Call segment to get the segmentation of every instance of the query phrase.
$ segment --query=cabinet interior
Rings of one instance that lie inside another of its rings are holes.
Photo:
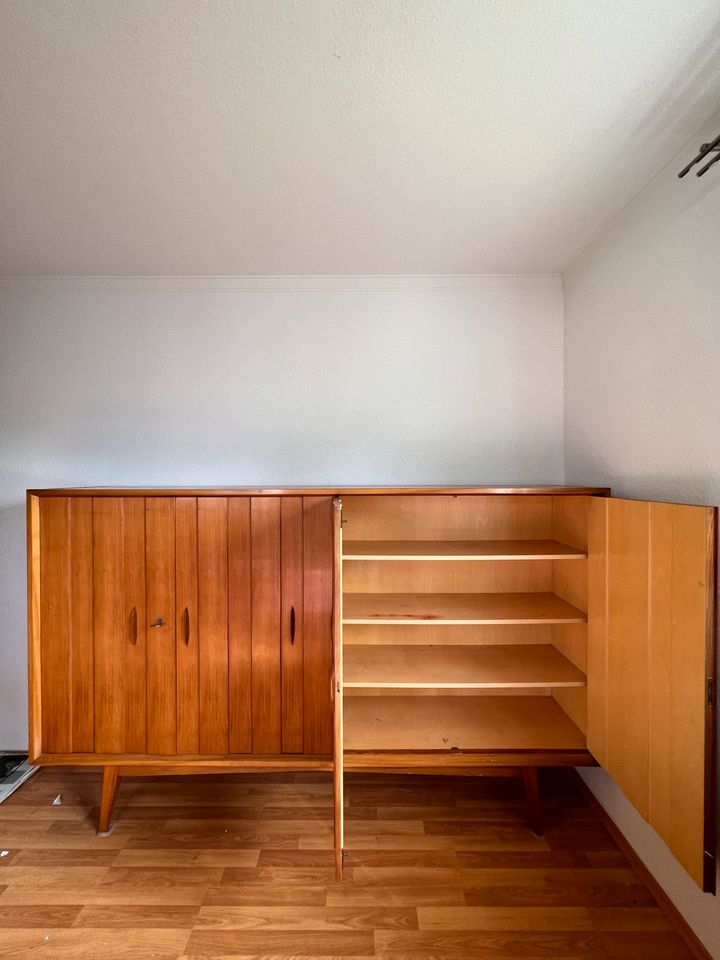
[[[343,497],[342,539],[344,751],[572,750],[585,749],[587,644],[587,496],[352,496]]]

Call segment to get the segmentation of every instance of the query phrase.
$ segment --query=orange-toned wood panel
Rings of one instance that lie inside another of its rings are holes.
[[[199,749],[201,754],[222,754],[228,752],[228,585],[227,500],[223,498],[210,498],[200,497],[197,502],[198,512],[198,592],[199,614]]]
[[[503,539],[546,539],[550,537],[552,514],[552,498],[545,496],[450,496],[446,495],[368,496],[349,494],[343,496],[343,537],[348,540],[440,540]]]
[[[304,631],[304,750],[311,754],[330,754],[333,749],[333,707],[331,699],[331,686],[333,674],[333,652],[332,633],[333,611],[333,517],[331,496],[303,497]]]
[[[345,593],[497,593],[542,592],[551,590],[551,560],[501,561],[388,560],[343,560],[343,584]],[[559,566],[580,566],[582,572],[584,560],[558,561]]]
[[[89,752],[94,748],[93,670],[92,499],[84,497],[43,499],[39,503],[40,525],[41,611],[41,665],[42,751],[46,753]]]
[[[284,497],[281,502],[281,636],[282,710],[282,752],[287,753],[302,753],[304,744],[303,727],[304,722],[303,621],[303,505],[301,497]]]
[[[252,609],[252,737],[253,752],[257,754],[281,753],[281,680],[280,625],[281,590],[280,567],[281,546],[280,541],[280,498],[251,498]]]
[[[193,497],[178,497],[175,502],[175,558],[176,607],[174,612],[176,644],[177,750],[179,754],[197,754],[199,750],[199,637],[197,499]]]
[[[175,502],[173,498],[147,498],[145,517],[146,555],[146,654],[148,711],[147,718],[147,752],[153,754],[175,754],[177,750],[177,736],[175,598]]]
[[[608,503],[608,540],[607,602],[608,606],[607,661],[607,750],[606,767],[641,814],[647,819],[649,775],[648,760],[648,573],[649,503],[611,499]]]
[[[229,595],[229,749],[231,753],[250,753],[252,749],[252,719],[251,698],[252,656],[251,633],[252,626],[251,595],[251,558],[250,497],[230,497],[228,501],[228,573]]]
[[[93,502],[94,641],[94,662],[95,750],[100,753],[145,753],[147,704],[146,687],[145,584],[145,503],[143,498],[96,498]]]
[[[714,831],[712,827],[712,807],[705,793],[706,778],[712,784],[712,764],[708,755],[714,740],[714,727],[706,722],[713,711],[707,704],[706,677],[714,673],[712,617],[715,512],[712,508],[654,503],[650,504],[649,738],[649,821],[698,884],[714,879],[714,871],[709,870],[705,859],[714,858]]]

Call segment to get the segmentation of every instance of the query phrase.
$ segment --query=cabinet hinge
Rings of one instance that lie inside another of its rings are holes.
[[[707,704],[711,706],[715,704],[715,680],[712,676],[707,679]]]

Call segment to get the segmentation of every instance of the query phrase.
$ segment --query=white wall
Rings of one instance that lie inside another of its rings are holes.
[[[680,181],[676,175],[702,143],[720,133],[719,114],[646,189],[563,277],[565,298],[565,393],[566,483],[607,483],[618,495],[720,504],[720,164],[702,178],[691,175]],[[592,789],[715,957],[720,957],[720,899],[701,894],[608,776],[597,769],[585,775]]]
[[[24,497],[26,487],[77,485],[207,485],[548,483],[562,482],[562,296],[558,277],[504,277],[344,278],[181,279],[8,280],[0,282],[0,593],[3,610],[0,638],[0,748],[26,745],[26,665]]]

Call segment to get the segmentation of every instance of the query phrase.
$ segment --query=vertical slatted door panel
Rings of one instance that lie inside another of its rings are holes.
[[[195,755],[199,753],[199,637],[197,497],[177,497],[175,503],[175,575],[176,607],[174,611],[176,638],[177,750],[179,754]]]
[[[228,560],[229,608],[229,753],[251,753],[252,747],[251,680],[252,676],[251,617],[251,566],[250,497],[233,497],[228,499]]]
[[[228,564],[227,521],[228,507],[226,498],[202,497],[197,500],[198,538],[199,665],[199,753],[209,755],[225,755],[228,751]]]
[[[333,750],[333,703],[331,697],[331,686],[333,678],[333,570],[334,562],[332,497],[311,496],[303,498],[303,580],[304,614],[303,618],[304,670],[304,749],[307,754],[331,754]]]
[[[42,753],[93,752],[94,746],[93,674],[92,499],[83,497],[75,498],[40,498],[39,505],[40,524],[41,606],[41,659]]]
[[[304,702],[303,639],[303,505],[301,497],[284,497],[281,502],[281,674],[282,696],[282,752],[287,753],[302,753],[304,745]]]
[[[712,754],[714,739],[713,710],[707,695],[707,677],[714,674],[715,512],[712,508],[654,503],[650,505],[650,605],[649,638],[650,745],[649,820],[683,866],[698,884],[712,890],[715,878],[714,859],[715,844],[712,793],[714,783]]]
[[[95,751],[99,753],[146,753],[146,728],[147,701],[146,686],[145,593],[145,500],[140,497],[117,498],[101,497],[93,499],[94,648]]]
[[[280,618],[281,594],[280,562],[281,554],[280,497],[252,497],[251,502],[252,609],[252,746],[254,754],[279,754],[282,749],[281,724],[281,685]]]
[[[146,646],[148,715],[147,720],[147,750],[149,754],[174,755],[177,751],[176,652],[175,627],[175,502],[173,498],[155,497],[146,499]]]

